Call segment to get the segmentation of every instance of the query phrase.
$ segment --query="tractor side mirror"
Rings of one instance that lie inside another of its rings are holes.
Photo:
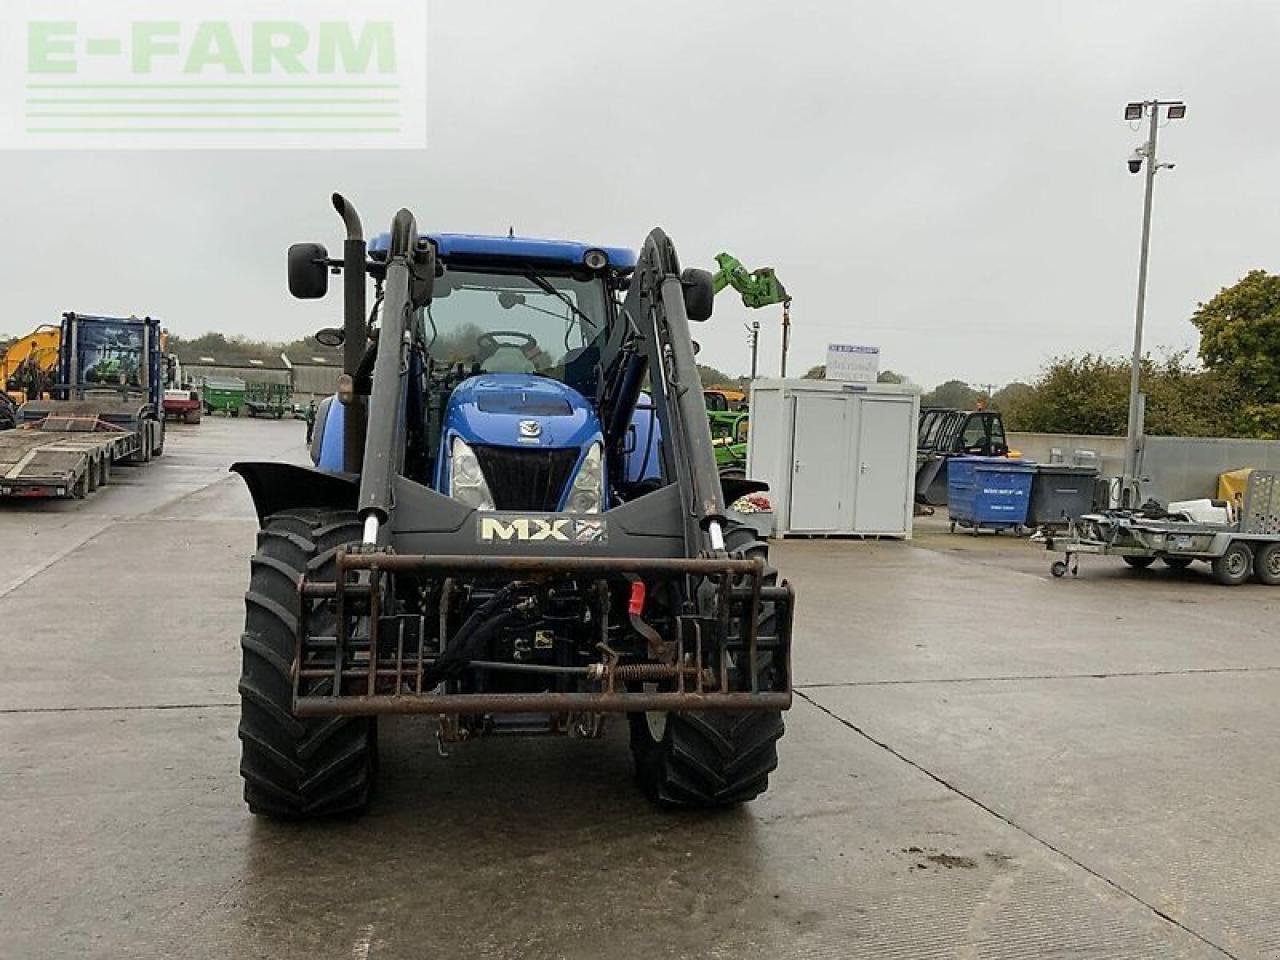
[[[315,243],[292,244],[288,251],[288,284],[291,295],[299,299],[318,299],[324,297],[328,289],[328,255],[325,246]]]
[[[325,347],[330,348],[342,347],[345,342],[345,331],[341,328],[323,328],[319,330],[313,335],[316,342]]]
[[[693,268],[688,268],[681,273],[681,282],[686,312],[691,321],[704,322],[712,316],[715,294],[713,276],[709,271]]]

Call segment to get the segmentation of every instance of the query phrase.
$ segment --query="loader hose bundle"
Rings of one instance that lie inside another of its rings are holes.
[[[469,664],[483,653],[489,640],[502,629],[527,617],[535,607],[534,598],[527,598],[502,609],[516,594],[522,585],[517,582],[500,588],[472,614],[446,644],[437,658],[424,672],[424,688],[433,688],[444,681],[458,677]]]

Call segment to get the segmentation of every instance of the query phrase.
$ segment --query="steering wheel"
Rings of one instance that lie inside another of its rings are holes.
[[[496,330],[482,333],[476,339],[480,361],[488,359],[503,347],[518,348],[525,357],[531,360],[540,352],[540,348],[535,338],[524,331]],[[502,342],[498,338],[505,340],[512,340],[520,342]]]

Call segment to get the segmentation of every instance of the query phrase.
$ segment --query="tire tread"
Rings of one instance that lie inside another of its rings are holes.
[[[372,788],[372,764],[375,750],[373,722],[366,718],[337,717],[302,720],[292,714],[293,662],[301,616],[299,582],[313,567],[320,541],[332,556],[359,526],[349,512],[293,509],[268,518],[258,536],[246,599],[245,629],[241,638],[242,656],[240,738],[243,747],[240,766],[246,803],[255,814],[286,818],[320,817],[361,810],[367,805]]]

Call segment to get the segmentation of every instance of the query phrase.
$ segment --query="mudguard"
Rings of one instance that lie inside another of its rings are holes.
[[[239,474],[244,480],[252,498],[260,523],[273,514],[292,508],[323,508],[356,510],[358,494],[358,478],[351,475],[331,473],[292,464],[271,462],[237,462],[230,467],[230,472]]]

